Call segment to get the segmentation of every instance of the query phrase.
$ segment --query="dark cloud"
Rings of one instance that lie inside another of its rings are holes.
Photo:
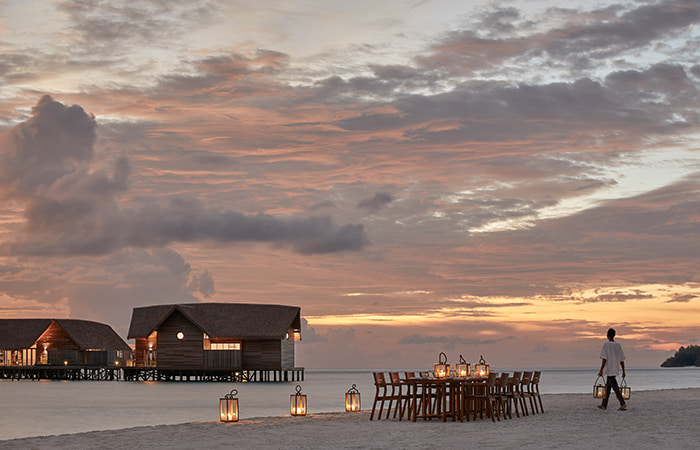
[[[668,133],[678,131],[671,119],[680,112],[677,103],[666,104],[656,102],[651,109],[648,99],[656,93],[666,95],[671,83],[668,68],[653,67],[645,77],[667,81],[645,86],[648,90],[644,96],[634,96],[617,89],[617,78],[612,75],[610,86],[585,78],[566,83],[561,82],[538,85],[522,84],[515,86],[492,82],[481,83],[477,86],[464,85],[448,93],[430,96],[409,96],[398,99],[391,104],[394,111],[378,113],[371,109],[361,114],[338,121],[336,125],[345,130],[357,132],[372,132],[380,130],[403,130],[403,137],[412,142],[437,145],[477,142],[505,142],[521,139],[535,140],[549,146],[552,140],[571,139],[575,136],[582,140],[589,139],[591,130],[605,124],[604,130],[600,130],[600,139],[620,140],[619,133],[624,130],[626,139],[654,132]],[[686,78],[681,67],[673,67],[672,72],[675,86],[683,86],[684,92],[678,92],[679,98],[692,99],[698,97],[698,93],[689,82],[682,82]],[[509,151],[542,152],[539,146],[527,145]],[[688,120],[697,121],[694,114],[688,114]],[[442,122],[450,126],[433,126]]]
[[[603,294],[594,296],[594,297],[583,299],[582,302],[586,303],[609,302],[625,302],[637,300],[650,299],[654,298],[654,296],[650,294],[646,294],[640,291],[638,291],[633,293],[617,292]]]
[[[477,21],[465,29],[451,32],[435,45],[433,55],[416,57],[417,62],[424,67],[433,69],[440,68],[454,72],[475,71],[499,66],[507,62],[516,65],[526,65],[534,59],[542,67],[561,68],[566,65],[570,70],[595,69],[598,60],[618,57],[646,46],[661,38],[680,36],[692,26],[700,21],[700,6],[694,0],[670,0],[660,2],[638,3],[628,6],[616,5],[588,12],[561,8],[552,8],[547,12],[549,16],[558,18],[565,26],[543,32],[530,21],[519,21],[520,12],[514,8],[496,9],[476,17]]]
[[[360,208],[366,209],[371,212],[376,212],[384,207],[393,201],[394,197],[390,193],[386,192],[376,192],[374,196],[370,198],[365,199],[358,202],[357,207]]]
[[[325,208],[336,208],[337,206],[334,201],[327,200],[329,201],[325,201],[319,202],[311,206],[310,209],[312,211]]]
[[[80,1],[58,3],[57,10],[67,15],[71,20],[78,51],[82,53],[93,52],[99,54],[107,54],[107,48],[115,56],[121,55],[130,49],[147,41],[151,47],[171,45],[183,36],[188,30],[211,23],[216,17],[218,9],[215,2],[176,0],[165,2],[157,0],[147,0],[135,2],[115,0],[108,2]]]
[[[417,344],[445,344],[449,349],[457,345],[484,345],[495,344],[506,340],[513,339],[513,336],[506,336],[501,338],[489,339],[479,339],[457,336],[439,336],[429,335],[414,334],[401,338],[398,343],[402,345]]]
[[[54,100],[48,95],[41,98],[32,111],[32,117],[25,122],[13,127],[4,138],[0,156],[0,193],[7,197],[30,197],[40,189],[46,189],[65,176],[88,168],[93,156],[93,146],[96,140],[96,120],[79,106],[75,105],[68,107]]]
[[[193,275],[188,286],[192,292],[195,292],[200,294],[207,298],[211,297],[216,291],[214,284],[214,280],[212,276],[209,271],[205,270],[200,276]]]
[[[698,298],[698,296],[690,294],[681,295],[679,294],[674,294],[672,299],[667,301],[666,303],[687,303],[697,298]]]
[[[315,328],[309,325],[308,320],[302,317],[301,320],[302,344],[306,344],[323,343],[327,342],[327,337],[316,332]]]
[[[96,121],[78,106],[67,107],[45,95],[33,110],[34,117],[10,130],[8,142],[0,156],[4,162],[0,178],[0,192],[26,198],[25,220],[25,237],[3,245],[6,253],[28,255],[103,255],[127,247],[163,247],[176,242],[213,241],[221,243],[242,242],[265,242],[292,248],[300,254],[318,254],[361,249],[370,243],[363,225],[358,224],[336,225],[330,217],[282,218],[266,214],[248,215],[237,211],[210,209],[194,199],[173,197],[168,203],[149,202],[140,207],[122,208],[116,196],[127,189],[130,166],[126,157],[116,159],[112,175],[88,171],[95,141]]]
[[[535,348],[532,350],[536,353],[547,353],[551,351],[551,349],[547,346],[544,344],[540,342],[538,342],[535,344]]]

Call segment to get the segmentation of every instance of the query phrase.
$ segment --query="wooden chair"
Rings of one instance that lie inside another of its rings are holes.
[[[482,420],[485,412],[487,417],[491,417],[492,421],[495,422],[496,418],[493,408],[495,400],[493,393],[498,376],[498,372],[491,372],[485,384],[477,386],[463,394],[462,404],[463,415],[466,415],[468,422],[472,417],[475,421],[477,414]]]
[[[388,420],[393,404],[393,412],[394,410],[393,418],[397,418],[397,414],[401,418],[404,412],[405,404],[404,400],[409,398],[403,394],[403,383],[398,372],[389,372],[390,380],[389,385],[391,388],[391,392],[388,396],[389,404],[387,408],[387,413],[386,417]]]
[[[527,398],[530,402],[531,410],[532,414],[535,414],[534,406],[532,402],[532,398],[530,396],[530,386],[532,379],[532,371],[524,371],[519,385],[519,389],[521,404],[525,416],[529,415],[527,404]]]
[[[508,403],[507,392],[508,388],[509,376],[508,372],[502,372],[500,378],[496,381],[493,394],[494,400],[494,410],[500,422],[500,416],[502,415],[504,419],[512,417]]]
[[[405,410],[407,415],[407,420],[412,420],[412,415],[419,411],[422,406],[421,399],[422,401],[422,393],[420,389],[417,385],[413,385],[413,389],[417,390],[415,394],[416,401],[416,405],[413,404],[413,392],[410,384],[407,383]],[[404,380],[415,379],[417,377],[415,372],[404,372]],[[400,420],[403,418],[400,416]]]
[[[532,379],[530,384],[530,388],[529,392],[530,396],[534,402],[535,408],[539,407],[538,412],[542,413],[544,412],[539,386],[541,375],[541,371],[534,371]]]
[[[385,376],[383,372],[375,372],[373,373],[375,388],[375,396],[370,417],[370,420],[373,420],[375,412],[377,412],[378,412],[377,418],[378,420],[381,419],[382,409],[383,411],[384,402],[389,398],[388,391],[388,385],[386,381]],[[379,402],[379,409],[377,410],[377,405]]]
[[[520,417],[518,405],[522,402],[522,397],[519,390],[519,386],[522,374],[523,373],[519,371],[515,371],[508,381],[507,388],[506,397],[508,402],[509,414],[510,414],[511,409],[515,409],[516,417]]]
[[[532,373],[532,379],[530,380],[530,384],[527,388],[527,396],[530,400],[531,405],[536,413],[540,413],[544,412],[544,408],[542,405],[542,397],[540,394],[540,378],[543,374],[538,370]]]

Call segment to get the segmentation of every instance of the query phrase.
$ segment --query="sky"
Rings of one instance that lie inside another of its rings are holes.
[[[491,1],[179,0],[0,0],[0,318],[46,317],[84,319],[107,323],[125,338],[134,306],[203,302],[271,303],[302,307],[302,342],[297,344],[297,365],[312,368],[428,368],[444,351],[451,363],[484,359],[495,367],[597,367],[607,328],[615,327],[630,366],[657,366],[681,346],[699,343],[700,298],[700,1]]]

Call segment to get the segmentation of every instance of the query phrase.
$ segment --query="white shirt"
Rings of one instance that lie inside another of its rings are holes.
[[[625,360],[625,356],[621,346],[617,342],[609,341],[602,346],[600,358],[607,361],[603,370],[603,376],[618,376],[621,366],[621,362]]]

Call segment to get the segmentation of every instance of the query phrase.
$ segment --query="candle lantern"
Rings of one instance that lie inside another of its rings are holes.
[[[448,377],[450,373],[450,367],[447,361],[447,357],[444,352],[440,352],[439,357],[439,362],[433,365],[433,371],[435,378],[441,378]]]
[[[230,393],[225,395],[224,397],[220,399],[220,418],[221,422],[237,422],[239,419],[239,415],[238,398],[234,397],[239,393],[235,388]]]
[[[460,353],[459,362],[456,366],[456,375],[459,377],[468,377],[471,373],[471,368],[470,364],[466,362],[461,354]]]
[[[600,399],[605,397],[606,393],[606,388],[605,384],[602,384],[600,375],[596,380],[593,389],[593,394],[594,398],[598,398]]]
[[[357,389],[354,383],[351,388],[346,392],[345,397],[345,410],[347,411],[356,412],[361,410],[360,392]]]
[[[631,393],[631,388],[627,386],[627,383],[624,377],[623,377],[620,389],[623,399],[628,400],[630,399]]]
[[[306,416],[307,401],[307,397],[305,394],[301,394],[301,386],[297,385],[295,394],[290,395],[290,412],[292,416]]]
[[[488,363],[487,365],[484,359],[482,354],[480,357],[479,363],[475,365],[474,371],[476,376],[483,377],[488,377],[490,372],[490,369]]]

